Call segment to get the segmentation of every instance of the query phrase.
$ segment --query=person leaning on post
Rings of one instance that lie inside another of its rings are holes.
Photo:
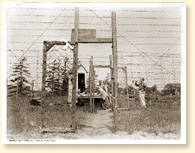
[[[133,80],[132,84],[133,82],[133,86],[136,90],[137,88],[139,92],[139,99],[142,107],[146,109],[145,96],[146,86],[144,82],[144,78],[141,78],[139,83],[135,82],[135,84]]]

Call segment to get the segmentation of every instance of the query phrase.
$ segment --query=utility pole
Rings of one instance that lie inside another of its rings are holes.
[[[77,79],[77,74],[78,58],[78,39],[79,23],[79,9],[77,6],[75,9],[75,29],[74,27],[75,33],[74,43],[73,58],[73,83],[72,98],[72,128],[75,129],[76,129],[76,95],[77,97],[76,93]]]

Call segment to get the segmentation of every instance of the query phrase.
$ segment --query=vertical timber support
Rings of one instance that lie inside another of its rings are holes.
[[[128,105],[128,109],[130,109],[130,103],[129,98],[128,85],[128,80],[127,71],[127,67],[125,67],[125,73],[126,81],[126,85],[127,99]]]
[[[18,79],[19,79],[19,75],[18,75],[17,84],[16,97],[16,101],[17,103],[18,94],[19,86],[18,88],[19,84],[19,80]]]
[[[110,66],[110,70],[111,84],[111,90],[112,96],[111,97],[114,95],[114,87],[113,83],[114,81],[113,72],[113,68],[112,55],[109,55]],[[113,112],[114,105],[114,101],[112,97],[111,100],[112,98],[112,110]]]
[[[43,93],[45,91],[45,87],[46,75],[46,71],[47,57],[47,47],[45,42],[43,42],[43,62],[42,77],[42,81],[41,96],[41,129],[43,129],[43,123],[44,109]]]
[[[72,75],[73,74],[69,73],[68,78],[68,103],[72,103],[72,83],[71,78],[72,80]]]
[[[92,65],[93,61],[93,56],[91,56],[89,66],[89,70],[90,70],[89,74],[90,84],[90,110],[92,114],[93,112],[93,108],[92,95],[92,90],[93,86],[92,88],[93,84],[93,78],[92,80],[93,73],[93,69]]]
[[[75,35],[74,44],[73,59],[73,83],[72,98],[72,128],[75,129],[76,129],[76,97],[77,99],[76,94],[76,86],[77,82],[76,84],[77,78],[78,77],[77,74],[78,58],[78,38],[79,22],[79,9],[77,6],[75,9]]]
[[[32,80],[32,84],[31,87],[32,85],[31,92],[31,100],[33,97],[33,90],[34,84],[34,80]]]
[[[94,90],[95,85],[94,82],[94,70],[93,59],[93,55],[92,58],[92,91],[93,99],[92,104],[93,114],[95,111],[95,103]]]
[[[118,71],[117,64],[118,66],[117,53],[117,38],[116,23],[116,12],[112,12],[112,47],[113,63],[113,68],[114,84],[114,95],[113,95],[115,98],[115,110],[118,106]]]
[[[45,85],[46,75],[46,71],[47,57],[47,53],[46,48],[47,50],[46,45],[43,41],[43,63],[42,76],[42,91],[45,91]]]

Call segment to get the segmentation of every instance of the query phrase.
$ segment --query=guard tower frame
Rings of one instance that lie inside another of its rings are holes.
[[[118,90],[117,86],[118,78],[117,57],[117,40],[116,33],[117,35],[116,28],[116,12],[112,12],[111,14],[112,26],[112,38],[96,38],[96,32],[92,29],[79,29],[79,9],[77,6],[75,9],[75,20],[74,29],[72,29],[71,42],[67,42],[70,44],[74,46],[73,53],[73,79],[72,100],[72,114],[71,112],[72,118],[72,127],[71,132],[75,130],[76,128],[75,111],[76,113],[76,84],[77,76],[78,56],[78,44],[81,43],[112,43],[112,48],[113,68],[113,95],[115,103],[115,107],[114,111],[116,111],[118,106]],[[42,91],[45,91],[46,73],[47,57],[47,53],[52,46],[57,45],[66,45],[66,42],[58,41],[43,41],[43,59],[42,80]],[[42,132],[44,132],[43,125],[42,126]],[[43,111],[42,113],[42,121],[43,119]]]

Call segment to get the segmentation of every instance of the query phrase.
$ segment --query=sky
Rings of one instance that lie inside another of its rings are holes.
[[[117,18],[116,20],[117,26],[117,44],[118,66],[126,66],[128,73],[128,84],[130,85],[133,80],[139,80],[140,77],[144,77],[148,86],[156,85],[161,90],[166,83],[181,83],[181,77],[182,51],[185,52],[181,47],[185,42],[183,36],[185,32],[184,28],[184,15],[182,14],[183,6],[180,2],[176,4],[172,3],[163,4],[157,3],[132,3],[126,4],[122,3],[112,4],[89,4],[81,3],[79,9],[79,29],[96,29],[96,38],[112,38],[111,19],[111,12],[115,10]],[[71,31],[74,27],[74,11],[75,4],[69,3],[21,3],[19,4],[9,5],[11,8],[4,7],[4,12],[6,32],[7,74],[9,78],[13,66],[18,60],[23,55],[27,57],[27,61],[31,75],[28,81],[35,80],[36,88],[40,88],[42,77],[42,63],[43,41],[59,41],[62,39],[71,40]],[[83,64],[86,69],[89,69],[89,60],[91,55],[93,55],[94,61],[94,65],[109,65],[109,57],[112,53],[111,44],[107,43],[101,44],[83,44],[79,43],[79,52],[78,50],[79,63]],[[60,56],[63,65],[63,60],[65,56],[72,58],[72,52],[70,49],[64,50],[62,46],[55,46],[48,52],[48,64]],[[99,80],[104,79],[110,71],[109,69],[95,69]],[[125,76],[123,70],[118,70],[118,82],[122,87],[125,83]]]

